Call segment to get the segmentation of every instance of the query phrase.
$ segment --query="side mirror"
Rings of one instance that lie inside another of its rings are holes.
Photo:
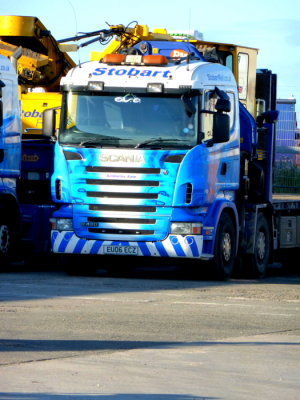
[[[56,113],[55,109],[45,109],[43,113],[43,124],[42,131],[43,135],[48,136],[46,137],[51,137],[55,136],[56,118]]]
[[[230,137],[230,119],[229,115],[220,113],[221,112],[218,112],[213,114],[213,142],[216,143],[221,143],[228,142]]]
[[[216,103],[215,108],[217,111],[222,112],[227,112],[227,113],[231,111],[231,103],[229,99],[225,99],[219,98]]]
[[[276,122],[278,120],[279,112],[278,110],[270,110],[263,113],[259,116],[258,116],[256,120],[259,127],[263,127],[263,123],[267,123],[272,124]]]

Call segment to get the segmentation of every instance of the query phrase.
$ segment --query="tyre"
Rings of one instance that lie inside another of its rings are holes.
[[[0,261],[2,266],[7,266],[13,254],[14,244],[14,236],[12,226],[1,219],[0,222]]]
[[[229,279],[232,275],[235,261],[236,245],[236,230],[232,219],[228,213],[224,212],[221,216],[219,222],[216,234],[215,243],[215,256],[212,262],[215,277],[220,280],[224,280]]]
[[[260,213],[259,212],[257,220],[255,241],[254,248],[254,254],[249,255],[245,259],[245,264],[246,272],[247,276],[251,278],[255,278],[259,279],[265,277],[269,261],[271,241],[270,230],[268,222],[264,214]]]

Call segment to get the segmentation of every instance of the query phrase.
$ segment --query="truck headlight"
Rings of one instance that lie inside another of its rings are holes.
[[[73,226],[72,219],[68,218],[54,218],[50,220],[52,224],[52,229],[62,231],[71,231],[73,230]]]
[[[185,235],[193,234],[193,235],[202,233],[202,225],[201,223],[197,223],[177,222],[173,222],[171,225],[171,232],[172,234]]]

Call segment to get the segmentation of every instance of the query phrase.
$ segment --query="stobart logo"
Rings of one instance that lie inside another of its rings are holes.
[[[38,162],[40,159],[39,155],[35,154],[23,154],[22,159],[23,161],[28,162]]]
[[[100,157],[100,161],[105,162],[117,162],[139,163],[145,163],[145,159],[144,159],[143,155],[135,154],[101,154]]]
[[[170,76],[171,72],[170,70],[162,69],[158,70],[158,69],[133,68],[114,68],[100,67],[95,69],[92,75],[97,76],[105,75],[114,76],[127,76],[131,77],[135,76],[146,77],[160,77],[167,78]]]
[[[30,118],[42,118],[42,112],[41,114],[38,110],[34,109],[33,111],[28,111],[22,110],[22,117],[28,118],[32,117]]]

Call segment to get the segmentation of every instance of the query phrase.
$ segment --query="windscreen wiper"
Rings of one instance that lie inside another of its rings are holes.
[[[95,148],[99,146],[99,142],[95,143],[97,142],[94,140],[86,140],[81,142],[77,145],[79,146],[82,147],[90,147],[94,148],[95,146]]]
[[[172,138],[166,139],[160,137],[158,138],[151,138],[142,142],[138,143],[135,147],[136,149],[138,148],[142,148],[148,145],[158,144],[162,144],[168,142],[187,142],[187,140],[183,139],[175,139],[177,138],[171,139]]]
[[[91,148],[102,147],[104,144],[105,141],[105,145],[109,144],[118,147],[119,145],[119,141],[129,140],[131,140],[127,138],[109,137],[105,137],[105,138],[98,139],[100,138],[95,138],[95,140],[91,139],[86,140],[82,141],[78,144],[77,145],[81,147],[93,147]]]

